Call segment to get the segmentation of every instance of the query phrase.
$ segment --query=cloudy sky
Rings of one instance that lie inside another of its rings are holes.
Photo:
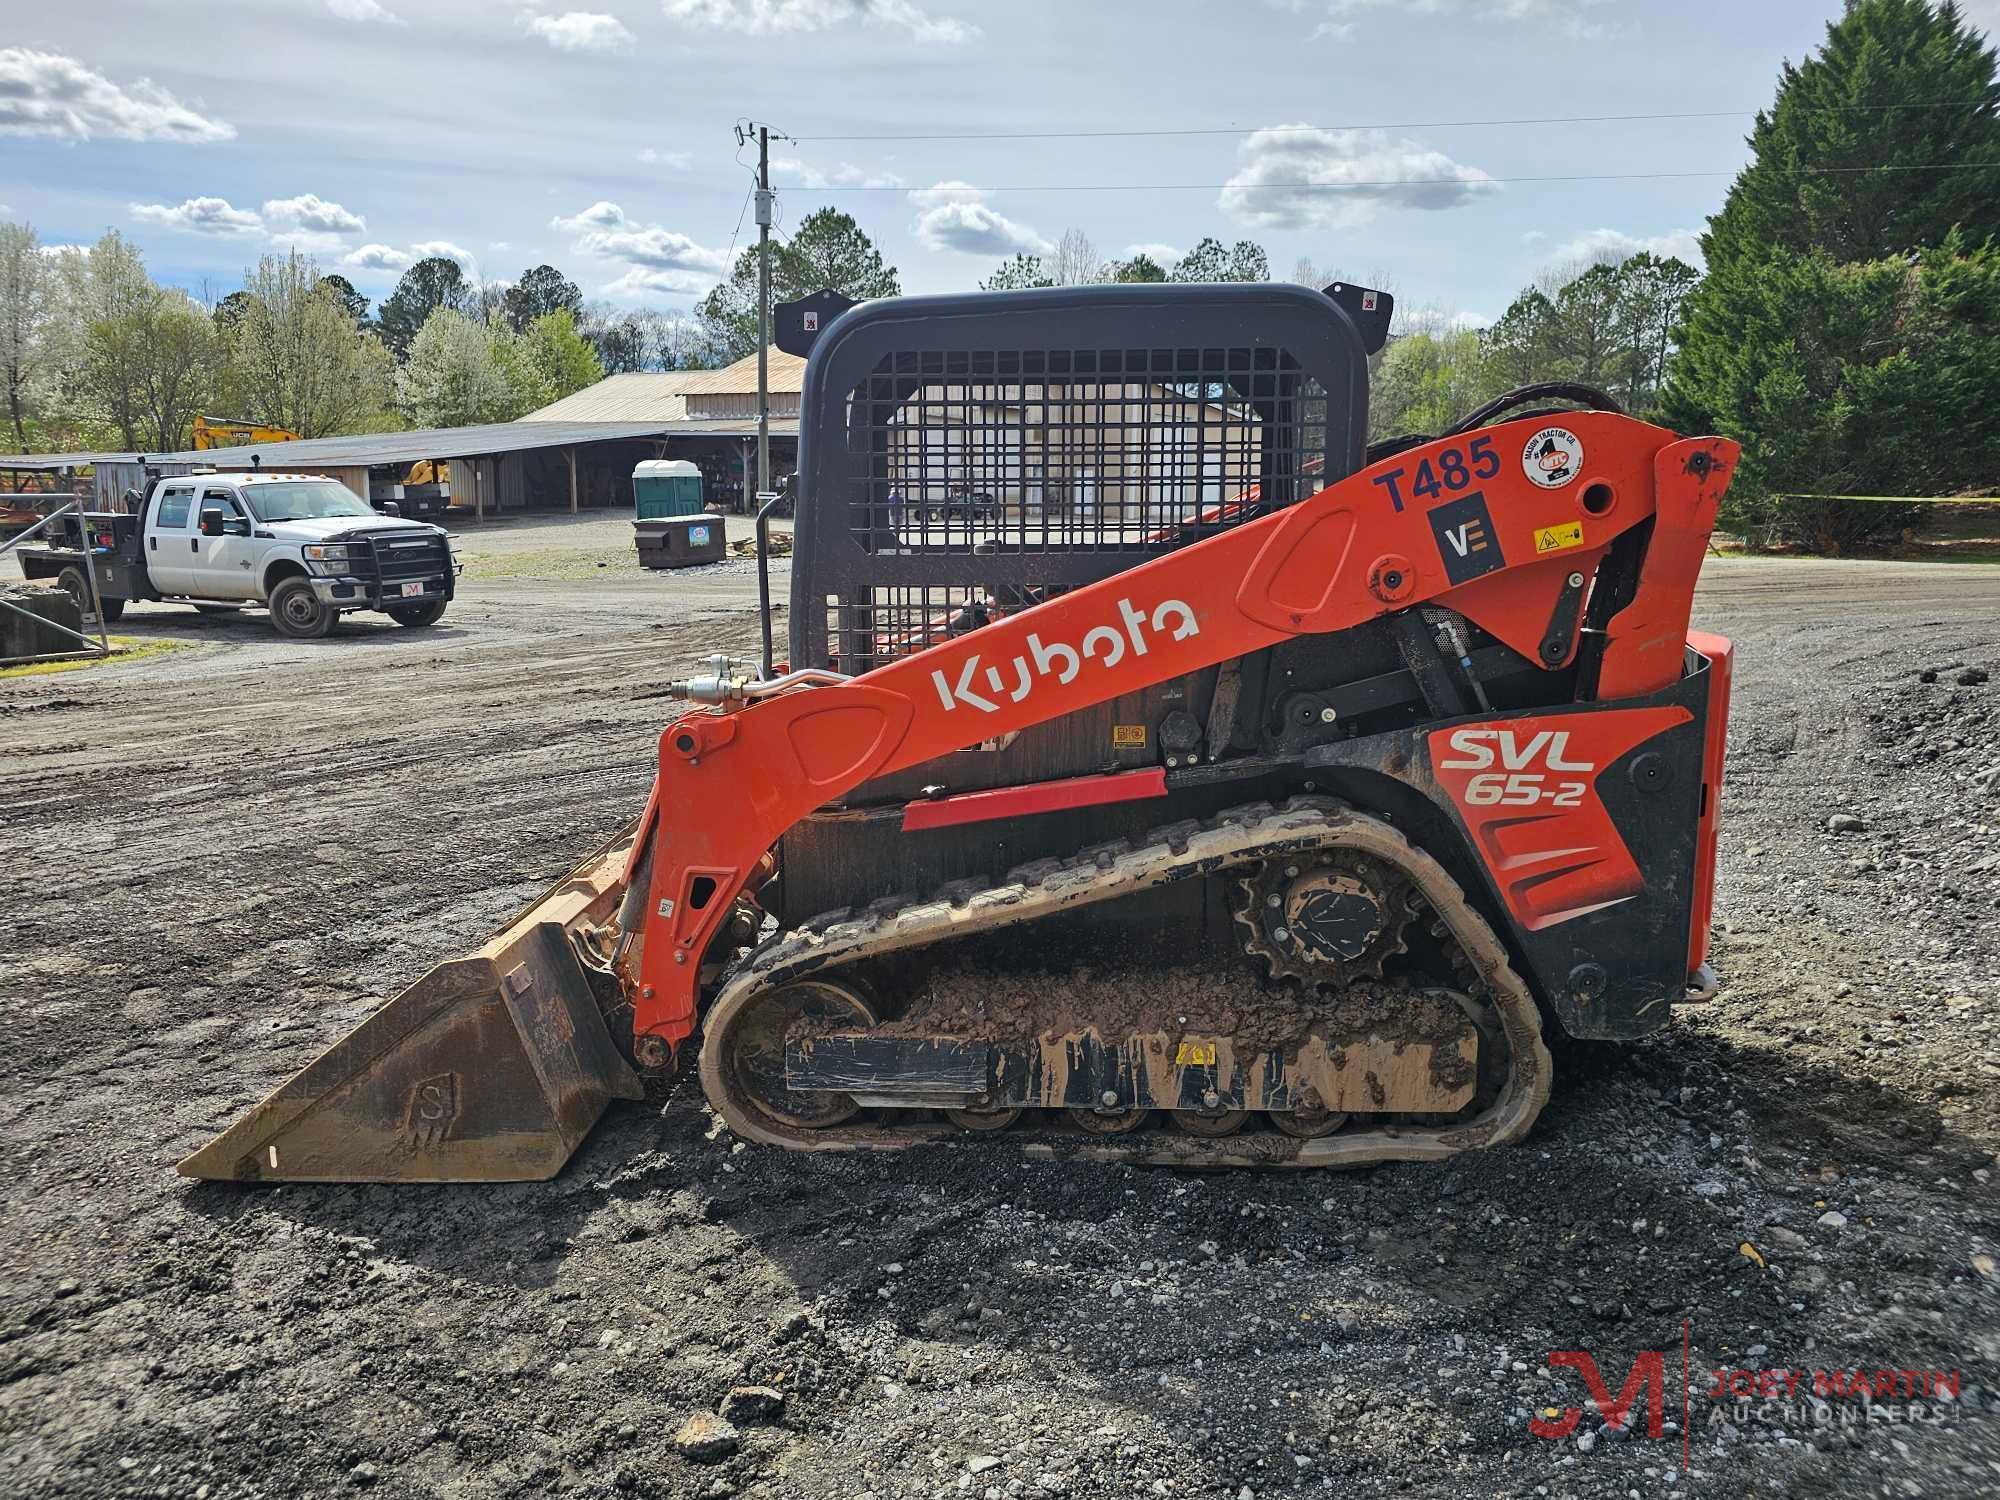
[[[54,244],[87,242],[113,226],[135,239],[159,278],[225,292],[264,249],[297,245],[378,299],[414,257],[442,252],[490,278],[553,261],[595,297],[672,309],[689,307],[753,233],[732,121],[752,116],[797,138],[773,146],[784,223],[831,203],[856,215],[915,292],[966,289],[1013,250],[1039,251],[1078,226],[1107,254],[1173,255],[1204,235],[1260,240],[1281,276],[1301,257],[1360,281],[1390,279],[1405,301],[1490,318],[1541,265],[1607,248],[1663,247],[1684,255],[1743,158],[1750,111],[1769,102],[1780,64],[1816,46],[1835,0],[1007,0],[573,0],[313,0],[0,0],[0,206]],[[1969,12],[2000,30],[2000,0],[1968,0]],[[1683,116],[1567,123],[1504,122],[1632,115]]]

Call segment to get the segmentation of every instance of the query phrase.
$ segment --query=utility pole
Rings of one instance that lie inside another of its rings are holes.
[[[770,231],[773,217],[769,170],[769,127],[760,123],[758,127],[759,161],[755,209],[759,235],[759,287],[757,360],[758,412],[758,466],[757,491],[761,495],[772,490],[769,432],[769,383],[768,360],[770,305]]]

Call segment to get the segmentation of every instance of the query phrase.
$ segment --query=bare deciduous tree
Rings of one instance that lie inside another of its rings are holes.
[[[1066,230],[1053,255],[1044,262],[1044,270],[1055,286],[1074,286],[1092,284],[1104,280],[1104,262],[1090,238],[1081,229],[1071,228]]]

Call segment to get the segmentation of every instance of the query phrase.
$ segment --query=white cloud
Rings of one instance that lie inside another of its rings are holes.
[[[621,207],[615,203],[599,200],[576,215],[567,217],[559,216],[551,219],[550,226],[563,232],[580,234],[590,231],[609,231],[626,228],[628,221]]]
[[[1697,229],[1678,229],[1656,236],[1636,236],[1608,228],[1598,228],[1573,238],[1558,249],[1555,256],[1558,261],[1580,261],[1617,263],[1643,251],[1658,257],[1675,257],[1697,268],[1704,266]]]
[[[693,163],[693,153],[688,151],[672,151],[646,147],[637,152],[637,158],[641,163],[662,165],[674,170],[685,170]]]
[[[437,240],[414,244],[409,248],[413,259],[442,258],[453,260],[468,276],[477,277],[477,262],[472,253],[449,241]]]
[[[1221,191],[1219,206],[1242,224],[1267,229],[1298,229],[1312,224],[1350,226],[1371,221],[1380,205],[1429,210],[1456,208],[1497,187],[1484,170],[1464,165],[1431,148],[1375,130],[1328,131],[1300,125],[1285,125],[1255,131],[1238,146],[1243,163]]]
[[[179,232],[223,236],[254,236],[263,234],[264,222],[256,212],[236,208],[220,197],[204,196],[187,199],[178,205],[131,203],[130,212],[135,219]]]
[[[326,9],[337,18],[354,22],[375,23],[398,26],[406,24],[401,17],[389,11],[376,0],[327,0]]]
[[[365,219],[336,203],[321,199],[316,194],[306,193],[292,198],[267,200],[263,206],[263,219],[274,231],[297,230],[336,236],[363,232],[366,228]]]
[[[1181,258],[1183,251],[1171,245],[1158,242],[1128,244],[1123,253],[1125,259],[1143,255],[1165,268],[1169,268]]]
[[[691,296],[703,294],[715,284],[716,277],[702,272],[634,267],[599,288],[603,294],[617,300],[635,300],[655,295],[680,295]]]
[[[906,186],[904,179],[892,173],[871,171],[843,161],[830,171],[824,171],[797,158],[773,158],[771,165],[774,181],[781,186],[794,185],[807,190],[819,190],[834,187],[858,187],[878,189],[892,189]]]
[[[655,225],[631,225],[622,229],[591,231],[579,235],[575,247],[580,252],[600,255],[650,269],[721,274],[728,268],[726,251],[704,247],[687,235]]]
[[[384,244],[372,243],[357,248],[342,258],[341,265],[349,269],[366,273],[400,273],[414,263],[412,255]]]
[[[552,218],[551,227],[574,236],[573,247],[578,253],[596,255],[623,265],[625,272],[602,289],[613,297],[634,297],[649,293],[691,293],[704,291],[728,270],[728,252],[703,246],[689,236],[660,226],[636,223],[616,203],[600,200],[574,215]]]
[[[18,47],[0,48],[0,134],[52,136],[81,142],[96,138],[200,144],[230,139],[237,133],[232,125],[204,116],[144,77],[127,87],[116,84],[68,56]]]
[[[262,212],[236,208],[223,198],[211,196],[192,197],[177,205],[135,203],[129,206],[134,219],[178,232],[237,237],[268,236],[277,247],[313,254],[335,253],[344,248],[346,235],[364,232],[366,220],[337,204],[308,193],[291,198],[266,200]]]
[[[850,21],[900,32],[919,42],[948,45],[967,43],[982,34],[978,26],[949,17],[933,16],[908,0],[662,0],[662,11],[670,19],[689,26],[736,31],[754,35],[819,32]]]
[[[945,181],[907,194],[919,211],[911,230],[928,249],[986,256],[1007,256],[1016,253],[1047,255],[1056,247],[1032,227],[1007,218],[986,205],[984,191],[960,181]]]
[[[535,15],[521,17],[521,23],[525,29],[560,52],[613,52],[629,48],[636,41],[633,35],[614,15],[575,11],[555,16]]]
[[[1312,34],[1313,39],[1347,40],[1357,31],[1356,23],[1345,18],[1386,9],[1407,14],[1486,21],[1524,23],[1574,39],[1599,39],[1611,33],[1611,25],[1590,18],[1613,0],[1325,0],[1324,16]],[[1303,10],[1302,6],[1284,5],[1282,9]]]
[[[476,256],[450,241],[432,240],[400,248],[380,243],[369,243],[352,250],[342,257],[340,263],[343,268],[363,274],[386,275],[400,274],[419,260],[436,257],[452,260],[475,284],[480,278]]]
[[[1492,326],[1494,320],[1491,316],[1468,310],[1462,310],[1452,314],[1448,320],[1448,326],[1454,331],[1482,331]]]

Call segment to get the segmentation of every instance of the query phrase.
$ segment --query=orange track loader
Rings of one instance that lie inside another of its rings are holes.
[[[803,1150],[893,1149],[979,1132],[1054,1154],[1196,1166],[1321,1166],[1438,1157],[1521,1139],[1551,1091],[1548,1032],[1631,1039],[1666,1025],[1672,1005],[1703,997],[1731,656],[1728,641],[1688,630],[1693,586],[1737,453],[1725,439],[1676,437],[1581,387],[1530,387],[1433,436],[1365,444],[1367,357],[1385,342],[1390,298],[1358,287],[1113,286],[812,307],[787,346],[811,350],[804,386],[787,663],[720,658],[673,689],[690,707],[666,727],[644,815],[475,955],[435,969],[180,1166],[190,1176],[252,1180],[490,1180],[553,1175],[614,1097],[639,1097],[694,1062],[709,1104],[745,1140]]]

